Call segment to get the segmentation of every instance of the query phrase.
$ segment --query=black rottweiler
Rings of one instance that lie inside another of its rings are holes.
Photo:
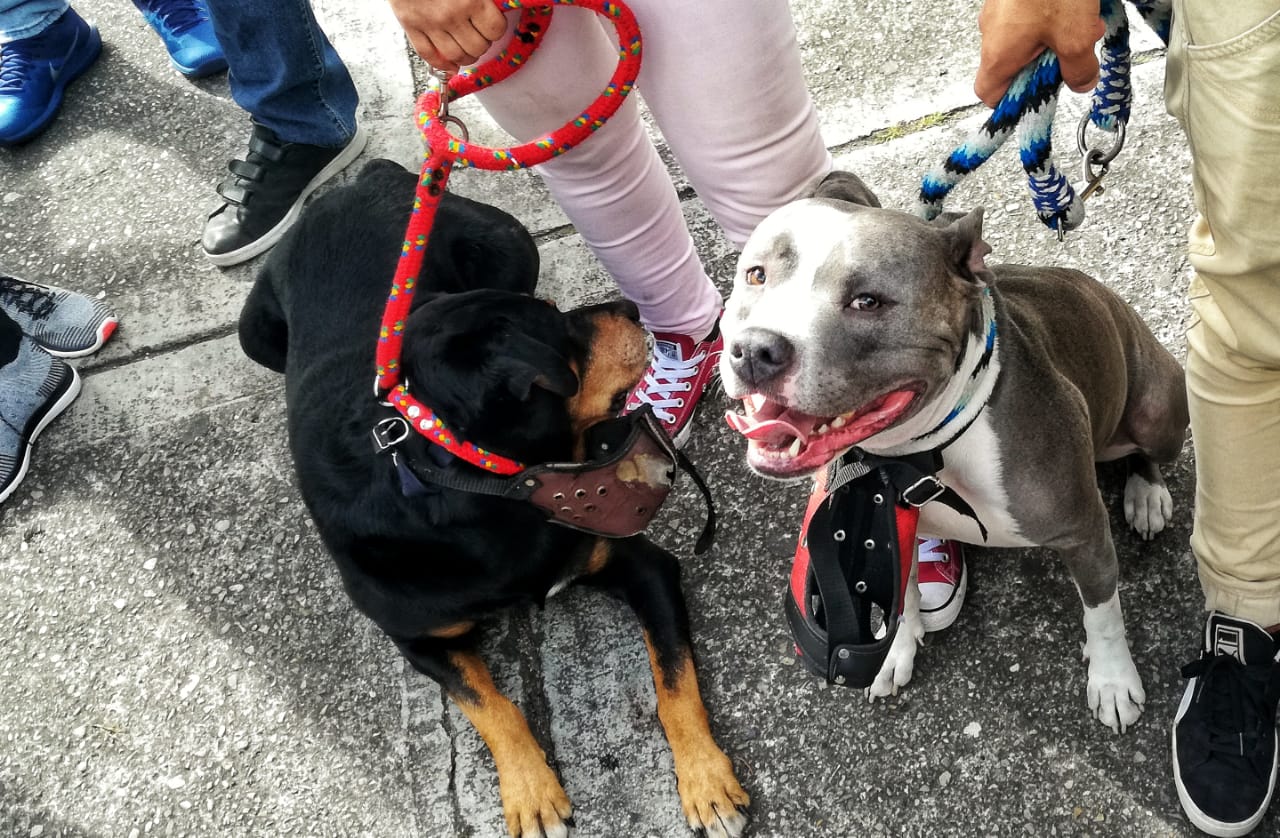
[[[494,755],[508,830],[514,836],[566,836],[571,805],[519,710],[498,691],[474,648],[478,621],[507,606],[543,602],[549,591],[572,580],[604,588],[629,602],[641,622],[657,689],[658,714],[672,749],[683,808],[691,827],[715,835],[740,835],[748,798],[710,732],[697,684],[676,558],[642,536],[608,539],[558,526],[529,503],[436,486],[411,492],[386,453],[375,450],[370,431],[391,412],[373,397],[375,342],[414,196],[416,176],[390,161],[373,161],[354,182],[314,201],[269,256],[244,306],[238,330],[247,356],[286,375],[289,438],[301,494],[355,604],[385,631],[415,668],[439,682],[472,722]],[[581,460],[587,430],[615,415],[648,363],[647,341],[632,304],[612,303],[563,312],[534,296],[539,254],[529,232],[505,212],[447,193],[438,211],[403,344],[403,372],[414,393],[460,437],[526,464]],[[481,471],[412,433],[396,450],[435,463],[445,473],[468,479]]]

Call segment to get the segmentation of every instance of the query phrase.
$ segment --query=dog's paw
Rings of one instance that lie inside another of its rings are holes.
[[[915,655],[924,638],[925,632],[923,625],[918,618],[912,619],[905,614],[885,661],[872,685],[865,690],[868,701],[873,703],[875,699],[897,694],[899,688],[910,682],[913,672]]]
[[[526,766],[522,771],[500,773],[500,791],[508,832],[514,838],[568,838],[572,812],[571,804],[553,771],[545,763]]]
[[[738,838],[744,831],[748,820],[745,810],[751,800],[737,780],[728,757],[716,748],[715,753],[708,753],[693,764],[678,766],[678,788],[685,817],[690,827],[695,833],[713,838]]]
[[[1172,518],[1173,504],[1171,496],[1166,486],[1162,483],[1152,483],[1140,474],[1134,473],[1128,477],[1125,485],[1123,505],[1126,521],[1145,540],[1149,540],[1162,531]]]
[[[1088,663],[1087,701],[1094,717],[1117,734],[1125,732],[1142,714],[1146,698],[1140,677],[1125,645],[1121,655],[1109,649],[1095,650],[1091,655],[1089,647],[1085,647],[1085,658]]]

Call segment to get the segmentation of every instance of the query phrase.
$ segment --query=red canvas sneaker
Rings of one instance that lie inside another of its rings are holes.
[[[682,335],[667,333],[655,333],[654,354],[649,368],[626,402],[623,413],[628,413],[648,404],[652,406],[654,413],[678,448],[684,444],[691,430],[691,420],[703,393],[707,390],[716,371],[723,348],[723,340],[717,323],[710,335],[701,341]]]

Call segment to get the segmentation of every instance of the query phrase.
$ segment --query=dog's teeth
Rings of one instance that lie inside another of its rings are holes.
[[[789,456],[793,458],[799,455],[802,447],[802,441],[797,437],[793,442],[788,451]]]
[[[846,424],[846,420],[844,416],[839,416],[831,421],[831,427],[837,429],[842,427]]]
[[[817,428],[816,432],[818,435],[822,435],[826,433],[830,430],[829,425],[824,424]]]

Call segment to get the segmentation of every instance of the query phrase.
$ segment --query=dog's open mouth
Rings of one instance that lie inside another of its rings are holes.
[[[769,400],[761,394],[750,394],[742,399],[746,413],[727,412],[726,418],[730,426],[749,440],[747,459],[752,468],[764,474],[777,477],[794,477],[814,472],[851,447],[895,423],[908,409],[918,397],[918,389],[909,387],[884,394],[854,410],[837,416],[826,417],[810,415]]]

